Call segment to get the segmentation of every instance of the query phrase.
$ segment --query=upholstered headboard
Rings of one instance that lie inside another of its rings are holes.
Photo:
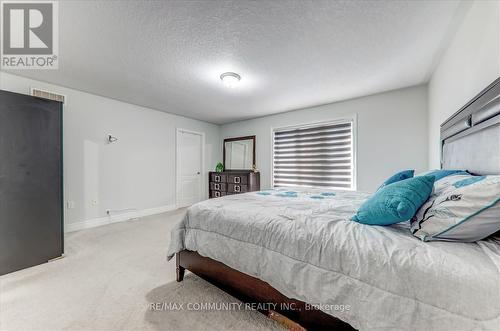
[[[442,169],[465,169],[474,174],[500,174],[500,78],[490,85],[441,125],[441,165]]]

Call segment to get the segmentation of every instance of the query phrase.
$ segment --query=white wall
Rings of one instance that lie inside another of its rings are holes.
[[[500,76],[500,1],[475,1],[468,11],[435,70],[429,84],[429,168],[440,168],[440,145],[439,141],[440,129],[440,124],[469,101],[478,93]]]
[[[74,209],[65,209],[66,226],[71,228],[74,223],[104,217],[107,209],[123,209],[132,208],[140,210],[154,208],[158,210],[171,207],[175,204],[175,143],[176,127],[206,133],[205,160],[205,184],[208,170],[214,168],[217,161],[221,160],[220,128],[215,125],[170,114],[62,87],[44,83],[5,73],[0,71],[0,89],[27,94],[30,87],[37,87],[67,95],[67,104],[64,108],[64,191],[65,201],[75,201]],[[116,143],[106,145],[106,137],[109,132],[119,139]],[[93,205],[91,200],[97,200],[98,205]]]
[[[357,190],[373,190],[381,184],[383,180],[398,170],[406,169],[427,170],[427,144],[427,90],[425,86],[417,86],[336,103],[238,122],[222,126],[221,138],[250,135],[256,135],[256,163],[261,172],[261,185],[263,189],[271,187],[271,134],[272,128],[308,123],[346,118],[357,114]]]

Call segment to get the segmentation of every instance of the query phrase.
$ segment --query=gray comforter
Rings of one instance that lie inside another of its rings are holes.
[[[422,242],[410,234],[406,223],[389,227],[369,226],[350,221],[351,217],[363,201],[368,197],[367,193],[343,191],[326,191],[295,188],[291,190],[273,190],[236,195],[204,201],[189,208],[184,219],[172,232],[168,256],[170,260],[176,252],[187,249],[219,261],[237,270],[264,280],[287,296],[320,306],[322,310],[347,322],[361,330],[405,329],[410,330],[497,330],[500,323],[500,242],[495,238],[472,244],[464,243]]]

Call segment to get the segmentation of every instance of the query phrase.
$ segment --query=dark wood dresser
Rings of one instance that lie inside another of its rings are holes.
[[[260,190],[260,173],[247,170],[235,171],[213,172],[209,172],[209,198],[215,198],[227,195],[236,194]]]

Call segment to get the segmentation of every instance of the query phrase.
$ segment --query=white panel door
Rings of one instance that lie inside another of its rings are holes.
[[[203,151],[203,134],[179,129],[177,131],[177,207],[183,207],[191,205],[202,200],[202,187]]]

